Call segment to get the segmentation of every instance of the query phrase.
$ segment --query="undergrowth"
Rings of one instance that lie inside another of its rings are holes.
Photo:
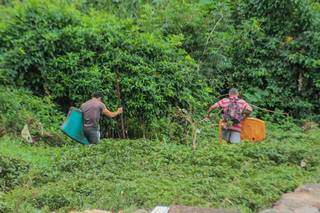
[[[12,162],[8,166],[23,168],[9,175],[1,176],[10,181],[14,180],[10,190],[4,191],[1,195],[0,208],[3,212],[33,212],[37,210],[44,212],[56,211],[65,212],[74,209],[82,209],[95,208],[111,210],[143,208],[150,209],[156,205],[169,205],[174,204],[210,207],[222,207],[239,209],[243,212],[254,212],[271,206],[285,192],[293,190],[300,184],[320,181],[319,177],[320,147],[318,129],[305,132],[297,128],[285,132],[275,126],[271,126],[268,139],[262,143],[244,143],[240,145],[219,145],[217,141],[199,140],[197,150],[192,150],[191,146],[160,141],[142,140],[104,140],[97,146],[68,145],[61,147],[33,146],[27,145],[20,141],[6,136],[0,140],[0,153],[5,162]],[[22,162],[22,167],[14,162]]]

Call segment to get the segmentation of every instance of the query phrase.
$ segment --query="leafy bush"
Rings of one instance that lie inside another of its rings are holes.
[[[319,14],[320,10],[319,3],[313,0],[292,1],[246,0],[232,1],[198,1],[174,1],[139,2],[141,6],[134,9],[137,23],[144,31],[149,32],[159,31],[166,35],[183,35],[185,38],[182,44],[184,48],[199,64],[199,72],[205,76],[207,82],[213,89],[213,95],[226,94],[229,87],[238,87],[244,95],[255,99],[247,101],[260,106],[271,109],[276,109],[288,112],[292,115],[299,118],[309,117],[318,121],[318,116],[311,116],[319,114],[319,77],[319,35],[320,23]],[[112,4],[119,5],[119,10],[131,7],[124,2]],[[114,7],[104,7],[104,9],[116,14],[120,12]]]
[[[63,120],[63,116],[62,115],[48,97],[44,98],[40,98],[32,95],[32,93],[24,89],[16,89],[12,87],[6,87],[0,86],[0,111],[4,113],[0,113],[0,123],[3,133],[19,135],[25,124],[27,124],[35,142],[39,142],[40,141],[49,145],[60,145],[65,144],[65,140],[58,130]]]
[[[9,157],[4,156],[0,156],[0,191],[7,191],[20,184],[21,181],[20,178],[27,173],[29,169],[29,165],[23,161]]]
[[[59,209],[66,206],[70,205],[70,201],[64,195],[61,191],[54,190],[54,188],[52,188],[52,190],[44,192],[44,193],[37,196],[37,198],[33,199],[32,202],[35,208],[42,208],[47,207],[51,210]]]
[[[318,119],[319,81],[318,69],[319,42],[318,38],[319,30],[318,3],[311,1],[291,1],[282,3],[270,1],[218,1],[202,1],[198,3],[187,1],[140,1],[130,4],[126,2],[82,1],[60,1],[56,3],[35,0],[18,3],[2,8],[3,13],[0,30],[0,60],[2,65],[0,69],[0,79],[2,83],[27,86],[37,95],[49,95],[66,111],[71,106],[78,106],[89,97],[93,91],[100,90],[106,94],[107,104],[112,110],[121,105],[125,107],[124,123],[130,137],[155,137],[158,133],[149,127],[158,125],[157,121],[166,117],[172,117],[172,108],[179,106],[198,113],[204,111],[209,101],[208,94],[215,95],[213,102],[230,87],[238,87],[249,102],[267,108],[287,112],[298,118]],[[103,128],[106,136],[119,137],[120,121],[104,121]],[[283,14],[288,15],[291,19],[282,18]],[[180,123],[170,119],[169,123]],[[129,7],[132,12],[124,13]],[[272,10],[276,16],[269,15]]]
[[[12,209],[8,208],[6,204],[0,201],[0,213],[4,213],[12,211],[10,210]]]
[[[129,135],[133,137],[141,137],[143,131],[152,131],[148,127],[150,123],[168,114],[171,107],[178,106],[196,109],[204,104],[208,97],[203,78],[195,71],[196,63],[181,47],[182,37],[173,35],[168,37],[155,33],[141,33],[138,27],[130,21],[118,19],[107,14],[93,11],[89,15],[83,14],[70,5],[44,4],[36,1],[18,5],[9,12],[9,20],[1,32],[2,42],[1,50],[4,54],[3,59],[4,67],[11,71],[8,76],[14,84],[28,87],[38,95],[49,95],[66,110],[71,105],[79,106],[82,102],[89,98],[94,91],[102,91],[106,96],[107,105],[113,109],[121,104],[125,109],[125,116]],[[113,126],[111,121],[108,126]]]
[[[41,98],[34,96],[28,91],[24,89],[16,89],[11,87],[7,87],[0,86],[0,106],[1,114],[1,118],[2,126],[6,128],[7,131],[15,132],[20,131],[26,123],[33,122],[35,123],[40,122],[46,128],[57,128],[61,122],[63,117],[52,103],[49,98]]]

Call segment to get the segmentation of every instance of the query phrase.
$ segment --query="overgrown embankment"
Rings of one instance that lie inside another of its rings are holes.
[[[104,140],[97,146],[84,146],[75,144],[59,148],[42,146],[31,146],[10,137],[5,137],[0,140],[0,154],[5,161],[22,162],[22,164],[12,165],[11,172],[18,166],[22,168],[9,175],[0,174],[7,180],[15,184],[6,189],[1,197],[2,211],[19,211],[23,210],[34,211],[38,209],[45,211],[53,210],[64,211],[72,209],[98,208],[103,209],[118,209],[151,208],[156,205],[161,204],[169,205],[173,204],[218,207],[238,208],[245,212],[253,212],[271,206],[283,193],[294,189],[302,183],[319,181],[319,169],[320,155],[319,130],[315,130],[305,133],[298,129],[284,131],[276,127],[270,133],[267,141],[257,144],[245,143],[241,145],[220,145],[216,142],[200,141],[197,149],[193,150],[188,146],[158,141],[140,140]]]
[[[50,99],[40,99],[24,89],[17,89],[0,87],[0,107],[7,113],[1,114],[1,126],[4,130],[4,135],[0,139],[1,188],[0,211],[5,212],[33,211],[40,210],[44,212],[55,211],[62,212],[73,209],[99,208],[104,209],[121,209],[150,208],[159,204],[169,205],[173,204],[217,207],[238,208],[245,212],[253,212],[268,207],[285,192],[292,190],[302,183],[319,181],[319,169],[320,155],[319,130],[314,126],[306,126],[302,129],[289,121],[285,121],[280,125],[269,123],[267,140],[259,144],[246,143],[239,145],[218,145],[216,128],[209,123],[199,123],[200,132],[198,139],[197,148],[193,151],[188,137],[176,141],[162,136],[155,140],[104,140],[97,146],[83,146],[74,142],[68,143],[63,135],[57,130],[62,120],[56,106],[51,103]],[[20,131],[24,124],[30,124],[32,136],[40,136],[38,123],[43,126],[43,130],[52,137],[41,137],[32,145],[20,140]]]

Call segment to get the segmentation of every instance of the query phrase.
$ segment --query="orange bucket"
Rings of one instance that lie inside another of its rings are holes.
[[[241,131],[241,140],[243,140],[255,142],[259,142],[263,141],[266,137],[266,129],[265,122],[259,119],[255,118],[246,118],[240,123],[242,124]],[[220,120],[219,123],[219,143],[222,143],[222,120]]]

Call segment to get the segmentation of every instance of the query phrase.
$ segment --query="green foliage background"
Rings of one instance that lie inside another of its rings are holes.
[[[90,97],[91,92],[99,90],[105,93],[107,106],[113,109],[121,105],[125,108],[125,125],[130,137],[154,137],[156,133],[150,127],[164,128],[159,120],[166,118],[165,123],[175,123],[176,119],[170,118],[176,106],[187,109],[196,115],[202,115],[209,104],[215,101],[231,87],[238,87],[250,103],[270,109],[284,111],[297,118],[319,120],[320,78],[319,3],[311,0],[265,1],[213,1],[111,1],[89,0],[51,1],[32,0],[28,1],[2,1],[0,25],[0,80],[2,84],[26,87],[38,96],[49,96],[65,112],[72,106],[77,106]],[[119,122],[107,120],[103,125],[106,136],[118,137]],[[117,83],[121,89],[121,100],[116,93]]]

